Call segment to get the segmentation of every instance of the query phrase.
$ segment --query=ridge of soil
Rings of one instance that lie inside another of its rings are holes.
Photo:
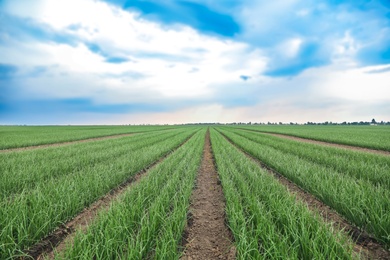
[[[190,140],[194,135],[194,133],[178,146],[170,151],[166,154],[125,181],[83,210],[76,216],[72,219],[59,227],[53,232],[36,244],[24,252],[28,255],[19,259],[54,259],[54,252],[58,253],[64,250],[66,245],[73,240],[74,236],[78,230],[85,231],[91,222],[98,214],[98,213],[108,209],[111,203],[119,196],[132,186],[137,184],[141,178],[143,178],[151,169],[155,167],[164,160],[171,154]]]
[[[308,138],[304,138],[286,134],[275,133],[271,132],[265,132],[251,129],[239,128],[243,130],[256,132],[266,134],[273,136],[287,139],[292,140],[308,143],[321,145],[340,148],[345,149],[364,152],[390,156],[390,151],[380,150],[373,149],[356,146],[341,144],[335,143],[316,140]]]
[[[79,143],[96,141],[101,140],[117,138],[126,136],[130,136],[135,134],[137,133],[129,133],[125,134],[121,134],[105,136],[88,138],[84,139],[71,141],[61,142],[46,144],[37,145],[22,147],[4,149],[0,149],[0,153],[12,152],[17,151],[31,150],[45,148],[51,147],[66,146],[64,145]]]
[[[184,251],[181,259],[189,260],[194,259],[235,259],[236,251],[232,243],[233,237],[229,229],[225,223],[225,200],[218,174],[215,167],[211,148],[210,135],[209,130],[207,130],[203,153],[202,161],[199,169],[195,188],[191,196],[190,215],[184,234],[183,241]]]
[[[278,172],[259,160],[255,158],[232,142],[231,139],[226,136],[222,133],[218,131],[225,139],[249,158],[270,174],[274,176],[282,185],[286,187],[289,192],[295,195],[297,200],[304,202],[310,210],[319,214],[325,223],[331,224],[337,231],[342,231],[352,238],[354,245],[354,251],[366,259],[390,259],[390,251],[386,250],[377,240],[365,231],[358,228],[351,224],[333,209],[318,199],[310,193],[304,190]]]

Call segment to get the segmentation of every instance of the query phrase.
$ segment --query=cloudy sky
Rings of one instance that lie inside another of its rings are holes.
[[[223,1],[201,0],[33,0],[0,0],[0,124],[116,124],[218,122],[277,122],[368,121],[372,119],[390,121],[390,1],[336,0],[229,0]]]

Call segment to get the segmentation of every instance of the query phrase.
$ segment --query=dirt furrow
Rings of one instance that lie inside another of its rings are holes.
[[[235,259],[235,248],[232,243],[233,237],[229,229],[225,223],[225,201],[221,185],[214,163],[211,147],[209,130],[207,130],[201,165],[198,174],[196,182],[196,186],[191,197],[190,214],[189,220],[184,235],[184,253],[182,259]]]
[[[188,137],[185,141],[162,157],[137,173],[118,186],[86,208],[75,217],[74,218],[58,228],[51,234],[24,252],[29,256],[21,259],[54,259],[54,252],[58,253],[64,250],[66,245],[72,242],[77,230],[85,231],[88,227],[89,223],[96,217],[98,213],[108,209],[111,203],[119,196],[129,188],[139,182],[139,180],[145,176],[148,172],[150,170],[165,159],[171,154],[190,140],[195,135],[193,134]]]
[[[297,199],[305,203],[311,211],[319,213],[319,214],[325,222],[330,224],[338,231],[343,230],[346,234],[350,236],[355,243],[354,247],[354,251],[361,254],[365,259],[390,259],[390,252],[383,247],[377,240],[364,231],[352,225],[334,210],[311,194],[305,191],[278,172],[254,157],[239,147],[226,136],[223,133],[219,132],[225,139],[243,153],[249,158],[271,174],[292,193],[296,196]]]
[[[0,150],[0,153],[11,152],[18,151],[31,150],[44,148],[53,147],[63,146],[71,144],[79,143],[96,141],[101,140],[117,138],[126,136],[130,136],[135,134],[137,133],[130,133],[126,134],[122,134],[106,136],[90,138],[79,140],[63,142],[47,144],[37,145],[24,147],[14,148],[4,149]]]
[[[283,138],[296,141],[308,143],[321,145],[340,148],[345,149],[357,151],[365,152],[383,155],[390,155],[390,151],[378,150],[350,145],[346,145],[321,141],[305,138],[298,137],[290,135],[277,133],[259,131],[250,129],[240,128],[242,130],[250,131],[265,134],[271,135],[277,137]]]

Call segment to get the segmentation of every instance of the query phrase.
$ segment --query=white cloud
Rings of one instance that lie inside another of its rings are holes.
[[[223,39],[204,34],[184,25],[164,26],[155,22],[145,20],[136,13],[129,12],[100,1],[88,0],[58,1],[54,0],[18,1],[4,1],[2,8],[9,14],[30,19],[59,34],[71,35],[76,39],[69,44],[31,37],[22,42],[7,35],[1,35],[0,51],[2,59],[8,64],[17,66],[19,70],[13,81],[22,91],[18,94],[26,98],[49,99],[85,98],[97,104],[127,104],[136,103],[166,105],[171,111],[159,113],[123,114],[110,116],[107,120],[107,114],[90,115],[91,123],[175,123],[198,122],[249,122],[287,122],[365,120],[359,116],[374,117],[388,122],[390,113],[384,110],[389,109],[390,97],[389,87],[390,71],[388,66],[359,67],[354,57],[362,46],[361,42],[353,32],[342,28],[333,34],[334,26],[323,22],[337,14],[323,15],[319,21],[302,28],[301,22],[313,15],[314,11],[304,6],[300,0],[261,2],[252,1],[236,14],[243,28],[241,39],[246,39],[249,43]],[[297,76],[286,78],[273,78],[262,75],[264,71],[272,62],[282,66],[296,60],[303,44],[312,41],[319,45],[318,39],[324,40],[319,48],[328,50],[330,65],[306,70]],[[276,42],[262,49],[255,47],[263,44],[262,40],[267,41],[265,35]],[[298,21],[293,33],[288,25],[291,20],[290,12]],[[108,57],[125,58],[120,64],[107,62]],[[98,45],[102,52],[90,50],[89,43]],[[307,32],[313,32],[318,24],[318,34],[307,38]],[[251,77],[246,81],[239,79],[242,75]],[[42,72],[36,73],[36,67],[43,67]],[[341,15],[341,20],[351,19]],[[172,111],[176,107],[181,111]]]
[[[384,66],[371,66],[368,67],[326,71],[326,72],[320,75],[316,90],[321,97],[339,99],[347,101],[366,101],[368,100],[373,103],[378,102],[390,102],[390,90],[389,86],[390,78],[390,72],[378,73],[369,73],[370,71],[377,70]]]
[[[303,42],[303,40],[299,38],[293,38],[287,40],[281,44],[280,44],[277,51],[288,58],[294,58],[298,53]]]
[[[297,11],[296,14],[298,16],[299,16],[303,17],[308,15],[309,13],[310,15],[310,10],[308,9],[301,9]]]
[[[165,112],[159,113],[144,113],[137,115],[131,115],[123,116],[123,123],[127,122],[131,122],[137,124],[149,123],[164,124],[177,124],[186,123],[209,122],[219,122],[224,123],[233,122],[239,118],[242,120],[246,117],[244,114],[246,108],[226,108],[221,105],[217,104],[208,104],[210,105],[193,106],[182,109],[178,111]]]
[[[354,38],[348,30],[344,32],[344,36],[341,38],[333,40],[331,44],[333,48],[331,57],[333,63],[338,63],[338,64],[355,66],[358,64],[357,63],[354,59],[354,57],[361,47],[357,39]]]
[[[12,63],[19,65],[32,66],[54,64],[60,66],[62,71],[70,73],[69,78],[79,78],[84,73],[89,80],[100,75],[101,80],[97,84],[97,89],[105,87],[112,92],[106,100],[112,100],[114,96],[121,102],[130,102],[135,98],[128,94],[132,92],[128,89],[145,89],[145,99],[149,95],[148,91],[152,91],[164,97],[191,97],[198,98],[211,94],[210,85],[238,80],[241,74],[250,75],[258,74],[265,68],[265,60],[260,52],[255,50],[250,50],[246,44],[203,35],[188,27],[178,26],[167,28],[153,22],[142,20],[137,14],[128,12],[103,2],[88,0],[57,1],[53,0],[43,0],[31,2],[24,2],[26,6],[21,6],[20,2],[8,1],[5,10],[14,15],[31,18],[45,24],[60,33],[65,33],[73,35],[81,41],[76,45],[42,42],[19,43],[17,48],[10,46],[3,48],[4,53],[9,52],[7,59]],[[104,62],[105,58],[98,53],[91,51],[83,42],[92,42],[99,45],[108,54],[113,56],[118,55],[131,61],[118,64]],[[39,87],[30,86],[36,91],[40,90],[49,96],[53,91],[50,89],[56,88],[56,97],[64,93],[65,89],[60,89],[52,84],[47,80],[47,91]],[[131,72],[146,76],[141,78],[122,77],[127,72]],[[84,94],[83,86],[79,86],[79,90],[72,91],[73,95],[77,93]],[[99,95],[99,91],[91,91],[90,96]],[[197,72],[193,73],[193,68],[197,68]],[[61,80],[52,80],[57,83]]]
[[[331,121],[335,122],[352,121],[369,121],[373,117],[379,120],[390,121],[390,90],[389,86],[390,78],[390,65],[372,66],[360,68],[337,64],[333,64],[324,67],[309,69],[294,78],[263,78],[251,87],[250,91],[245,95],[249,97],[257,97],[257,102],[249,106],[243,106],[233,109],[236,113],[232,113],[233,118],[230,122],[236,121],[249,122],[295,122],[304,123],[308,121],[318,122]]]

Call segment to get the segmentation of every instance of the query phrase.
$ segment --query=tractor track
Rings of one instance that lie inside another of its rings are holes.
[[[184,253],[181,259],[185,260],[198,259],[235,259],[236,252],[232,242],[233,236],[230,230],[225,223],[226,218],[225,211],[225,200],[222,188],[214,162],[211,146],[209,129],[206,134],[202,161],[199,169],[195,188],[191,196],[190,215],[184,234],[183,239]]]

